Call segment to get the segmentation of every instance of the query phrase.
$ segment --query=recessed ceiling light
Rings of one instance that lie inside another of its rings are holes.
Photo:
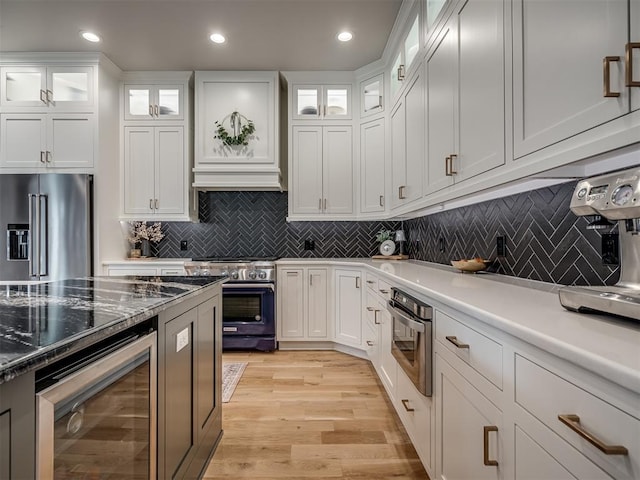
[[[343,31],[337,35],[338,40],[342,42],[346,42],[351,40],[353,37],[352,33],[348,31]]]
[[[84,31],[80,33],[82,37],[83,38],[88,41],[93,43],[97,43],[101,41],[101,37],[96,34],[92,32],[88,31]]]
[[[218,33],[214,33],[210,36],[210,40],[215,43],[220,44],[225,43],[226,39],[222,34]]]

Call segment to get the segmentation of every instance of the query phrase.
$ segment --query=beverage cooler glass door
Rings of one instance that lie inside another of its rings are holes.
[[[71,374],[37,394],[37,454],[36,477],[40,480],[76,478],[125,479],[156,479],[156,333],[152,333],[130,343]]]

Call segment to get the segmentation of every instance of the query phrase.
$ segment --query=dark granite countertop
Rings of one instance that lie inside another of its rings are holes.
[[[59,357],[108,337],[117,332],[150,318],[177,301],[211,284],[224,281],[227,277],[94,277],[28,285],[0,285],[0,383],[4,383],[21,374],[47,364]]]

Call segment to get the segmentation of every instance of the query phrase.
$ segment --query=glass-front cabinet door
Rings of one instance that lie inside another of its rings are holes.
[[[181,85],[147,85],[131,84],[125,86],[125,110],[124,114],[125,120],[181,120],[185,117],[183,111],[184,87]]]
[[[383,111],[383,98],[384,92],[383,75],[381,74],[361,83],[361,115],[369,115],[374,113]]]
[[[442,10],[447,0],[425,0],[425,8],[427,32],[430,32],[433,26],[436,19]],[[425,36],[425,43],[426,41],[426,34]]]
[[[404,61],[405,69],[408,73],[413,63],[413,62],[416,57],[420,47],[419,32],[419,16],[416,16],[412,26],[407,35],[404,42]]]
[[[292,114],[294,119],[346,119],[351,118],[351,85],[294,85],[292,90],[293,108]]]
[[[8,66],[1,69],[0,104],[6,108],[16,108],[15,112],[22,111],[28,112],[41,111],[92,112],[94,107],[93,90],[93,67],[36,67]]]

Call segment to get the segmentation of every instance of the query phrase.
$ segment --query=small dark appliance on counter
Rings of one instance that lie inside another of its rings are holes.
[[[567,309],[581,312],[598,311],[638,320],[640,320],[640,167],[582,180],[577,185],[569,208],[578,216],[597,215],[611,221],[616,221],[619,232],[620,264],[620,280],[615,286],[593,287],[570,286],[561,288],[559,292],[561,304]]]

